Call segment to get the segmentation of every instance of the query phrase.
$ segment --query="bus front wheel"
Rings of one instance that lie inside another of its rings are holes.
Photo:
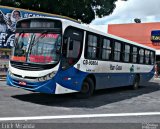
[[[83,83],[81,89],[82,90],[78,93],[76,95],[77,98],[83,98],[81,99],[85,98],[88,98],[93,94],[94,90],[94,83],[92,79],[90,78],[86,78]]]

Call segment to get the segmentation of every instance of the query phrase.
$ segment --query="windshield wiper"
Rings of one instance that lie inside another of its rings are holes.
[[[43,38],[45,35],[46,33],[47,35],[48,31],[45,31],[41,33],[40,36],[38,36],[35,40],[35,35],[34,37],[31,44],[33,46],[37,44],[40,38]]]

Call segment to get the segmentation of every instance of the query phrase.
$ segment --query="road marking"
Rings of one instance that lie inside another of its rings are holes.
[[[77,115],[67,115],[51,116],[39,116],[23,117],[2,117],[1,116],[0,121],[12,121],[27,120],[42,120],[57,119],[63,119],[78,118],[98,118],[103,117],[101,118],[106,117],[123,117],[138,116],[147,116],[160,115],[160,112],[143,112],[141,113],[124,113],[108,114],[93,114]]]

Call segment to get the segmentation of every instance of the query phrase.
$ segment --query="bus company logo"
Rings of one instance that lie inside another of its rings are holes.
[[[110,70],[122,70],[122,66],[116,65],[114,65],[110,64]]]

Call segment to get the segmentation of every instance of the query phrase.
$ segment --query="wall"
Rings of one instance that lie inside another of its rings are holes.
[[[154,48],[158,50],[157,52],[160,51],[160,45],[156,45],[152,44],[152,41],[150,40],[151,36],[151,31],[154,30],[160,30],[160,22],[156,22],[154,23],[138,23],[122,24],[109,24],[108,27],[108,33],[119,36],[120,37],[130,40],[134,41],[141,44],[146,45],[150,47]]]

